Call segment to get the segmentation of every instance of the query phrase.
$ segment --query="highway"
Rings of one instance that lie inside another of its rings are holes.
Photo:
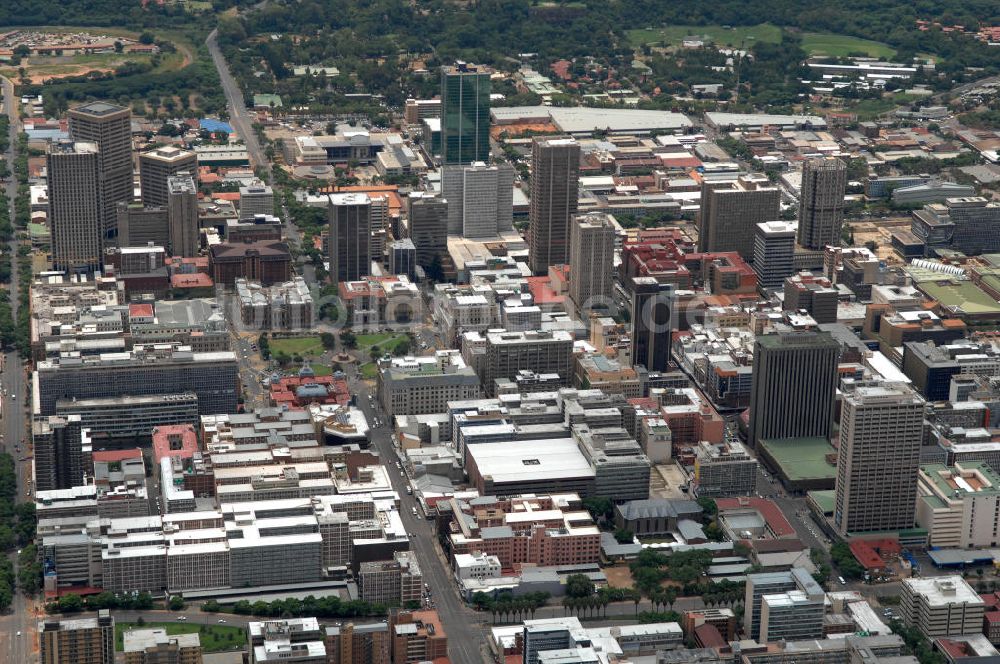
[[[3,368],[0,374],[0,385],[2,397],[2,417],[0,427],[3,435],[2,448],[17,460],[30,456],[24,409],[29,397],[23,366],[17,352],[7,352],[3,358]],[[35,626],[30,604],[19,590],[15,592],[11,613],[0,617],[0,653],[5,653],[0,659],[11,662],[31,662],[35,660]],[[13,84],[6,78],[0,78],[3,94],[5,111],[10,121],[10,150],[4,155],[13,171],[19,124],[17,109],[18,101],[14,94]],[[8,244],[9,258],[12,264],[9,291],[13,314],[16,320],[18,283],[17,254],[17,237]],[[31,460],[17,462],[18,482],[17,487],[19,499],[25,500],[30,496]],[[12,223],[14,218],[14,200],[17,188],[16,179],[12,176],[6,186]],[[12,559],[16,560],[16,554],[11,554]],[[20,445],[23,438],[27,443]]]
[[[347,368],[351,391],[356,397],[357,405],[364,413],[371,427],[372,445],[378,452],[389,473],[394,490],[399,494],[401,515],[411,536],[410,547],[415,554],[425,581],[432,590],[431,600],[438,612],[448,637],[450,659],[457,664],[479,664],[485,659],[482,648],[485,642],[483,615],[472,611],[460,598],[448,564],[436,544],[436,536],[431,522],[423,518],[418,504],[414,497],[407,494],[408,481],[395,464],[398,457],[390,436],[388,417],[377,403],[369,400],[372,389],[365,381],[359,380],[353,365]],[[374,428],[376,416],[383,426]],[[413,508],[418,509],[418,517],[411,516]]]

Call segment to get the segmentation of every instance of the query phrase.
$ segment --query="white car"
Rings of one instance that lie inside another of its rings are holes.
[[[177,619],[180,621],[184,621],[188,620],[187,616],[179,616]]]

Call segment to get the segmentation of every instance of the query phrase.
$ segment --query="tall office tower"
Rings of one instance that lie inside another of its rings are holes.
[[[140,153],[139,158],[141,199],[144,206],[166,207],[168,193],[167,182],[169,178],[177,175],[182,172],[193,174],[197,173],[197,158],[194,152],[182,149],[175,146],[160,146],[146,152]]]
[[[753,268],[758,278],[758,286],[761,290],[782,288],[785,278],[794,274],[794,251],[797,228],[795,222],[775,221],[757,223],[754,237]]]
[[[241,186],[239,192],[239,219],[249,219],[258,214],[274,215],[274,199],[272,187],[258,181],[248,186]]]
[[[146,207],[138,202],[131,203],[118,203],[117,212],[118,247],[144,247],[150,244],[166,248],[169,242],[169,234],[168,211],[165,207]]]
[[[114,237],[116,233],[117,207],[118,202],[131,202],[134,194],[131,131],[131,111],[127,108],[105,102],[97,101],[83,104],[72,109],[68,113],[69,135],[72,140],[95,143],[99,150],[99,174],[98,193],[102,226],[105,237]]]
[[[197,254],[200,244],[199,215],[197,201],[197,187],[192,177],[184,172],[167,180],[167,209],[169,242],[167,248],[171,256],[193,257]]]
[[[100,610],[97,618],[85,618],[57,621],[43,621],[38,624],[40,654],[40,664],[115,664],[115,621],[108,610]]]
[[[54,269],[72,272],[91,272],[99,267],[102,261],[103,239],[102,213],[99,194],[100,180],[98,147],[95,143],[64,141],[51,144],[46,156],[48,180],[52,258]]]
[[[490,154],[489,134],[490,116],[491,71],[485,67],[459,62],[454,66],[442,68],[441,111],[442,164],[467,164],[478,161],[487,162]]]
[[[415,247],[417,264],[425,268],[429,267],[436,259],[440,262],[447,252],[448,218],[449,202],[444,198],[421,192],[410,193],[408,201],[408,234]]]
[[[444,166],[441,171],[443,196],[447,201],[448,235],[460,235],[470,238],[492,238],[503,232],[511,231],[513,222],[513,193],[514,169],[508,164],[488,165],[480,161],[469,165],[456,165]]]
[[[755,448],[761,440],[813,437],[829,439],[831,432],[835,392],[838,381],[839,344],[827,332],[800,332],[760,335],[756,339],[754,352],[748,442]]]
[[[536,275],[545,275],[551,265],[565,264],[569,257],[570,220],[577,213],[579,187],[580,145],[572,138],[535,138],[532,147],[532,168],[529,213],[529,266]]]
[[[416,258],[416,250],[412,240],[408,238],[403,238],[405,239],[392,241],[388,249],[389,273],[393,275],[405,275],[412,280],[415,276]]]
[[[736,181],[724,182],[703,182],[701,196],[698,250],[702,252],[737,252],[747,261],[753,261],[754,235],[758,223],[778,219],[780,211],[780,191],[763,174],[743,174]]]
[[[329,245],[330,275],[336,282],[354,281],[369,274],[371,270],[370,242],[371,230],[371,201],[367,194],[360,193],[330,194],[329,223]]]
[[[34,459],[36,491],[46,491],[60,489],[68,489],[84,483],[85,466],[81,430],[81,416],[77,414],[37,417],[32,423],[32,439],[34,450]]]
[[[810,159],[804,163],[799,208],[799,244],[807,249],[822,250],[828,245],[839,246],[847,181],[847,168],[845,163],[836,157]]]
[[[672,334],[676,327],[674,317],[675,301],[673,284],[662,284],[653,277],[635,277],[633,281],[631,309],[632,366],[642,365],[650,371],[667,371],[670,363]]]
[[[595,213],[576,216],[571,223],[570,254],[570,275],[569,294],[579,311],[596,309],[610,309],[613,301],[613,281],[615,233],[613,221],[608,213]]]
[[[834,524],[841,535],[879,531],[893,531],[912,528],[915,520],[920,449],[922,444],[925,401],[910,387],[903,383],[867,381],[850,386],[843,393],[834,515]]]
[[[368,196],[371,202],[369,219],[370,228],[369,252],[371,260],[381,263],[385,258],[389,221],[389,202],[388,197],[380,193],[376,193]]]

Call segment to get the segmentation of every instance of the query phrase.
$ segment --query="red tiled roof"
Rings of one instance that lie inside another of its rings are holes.
[[[674,168],[696,168],[702,166],[703,162],[699,158],[687,156],[689,157],[661,157],[660,160],[663,166]]]
[[[736,498],[725,498],[715,499],[719,511],[737,509],[752,508],[757,510],[765,520],[768,526],[776,537],[784,537],[794,535],[795,531],[776,503],[767,499],[751,497],[740,497]]]
[[[860,539],[854,539],[849,542],[849,547],[852,553],[861,565],[870,570],[883,569],[886,565],[885,556],[898,556],[901,551],[897,540],[887,539],[870,540]]]
[[[193,273],[189,274],[175,274],[171,276],[171,288],[185,288],[212,287],[215,283],[209,275],[202,273]]]
[[[160,425],[153,429],[151,438],[154,455],[154,461],[158,464],[164,457],[174,457],[191,458],[199,449],[197,433],[192,425]],[[180,449],[171,449],[171,441],[180,438]]]
[[[696,640],[702,647],[709,648],[722,648],[728,646],[727,642],[715,625],[709,623],[705,623],[698,626],[694,629]]]
[[[142,458],[142,453],[141,449],[135,448],[124,450],[110,450],[94,451],[92,455],[93,461],[110,462],[119,462],[127,459]]]
[[[153,317],[154,313],[153,306],[150,304],[129,304],[129,315],[131,318],[140,317]]]
[[[528,288],[536,305],[553,304],[557,304],[565,301],[565,296],[557,294],[551,287],[547,276],[540,276],[536,277],[527,277]]]

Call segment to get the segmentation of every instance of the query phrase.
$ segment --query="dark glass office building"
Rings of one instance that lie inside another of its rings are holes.
[[[441,156],[443,164],[468,164],[475,161],[489,161],[490,96],[491,90],[490,71],[484,67],[460,62],[452,67],[444,67],[442,71],[441,116]]]

